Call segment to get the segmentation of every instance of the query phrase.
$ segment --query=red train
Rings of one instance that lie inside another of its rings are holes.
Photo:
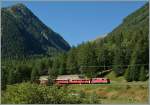
[[[110,80],[106,78],[94,78],[90,79],[83,79],[69,80],[57,80],[59,79],[55,80],[55,83],[60,84],[97,84],[106,83],[110,83]]]

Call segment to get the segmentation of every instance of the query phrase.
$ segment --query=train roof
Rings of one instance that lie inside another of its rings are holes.
[[[94,79],[108,79],[106,78],[91,78]]]
[[[74,80],[85,79],[83,76],[76,74],[72,75],[58,75],[56,79],[57,80],[69,80],[67,79]],[[42,75],[44,76],[40,76],[39,80],[48,80],[48,75]]]
[[[76,80],[80,79],[83,79],[81,75],[80,75],[74,74],[76,75],[59,75],[56,80],[66,80],[71,79],[69,80],[75,79],[73,80],[78,79]]]

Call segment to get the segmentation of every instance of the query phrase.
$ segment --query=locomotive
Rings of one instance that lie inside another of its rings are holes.
[[[104,84],[110,83],[110,79],[104,78],[93,78],[91,79],[73,79],[69,80],[71,79],[66,80],[64,79],[65,80],[61,79],[56,79],[55,82],[57,84],[99,84],[106,83]]]

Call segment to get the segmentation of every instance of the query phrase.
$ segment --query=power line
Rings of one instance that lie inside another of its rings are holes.
[[[148,64],[134,64],[130,65],[114,65],[104,66],[106,65],[102,66],[79,66],[82,67],[107,67],[118,66],[122,67],[135,66],[146,65],[150,65]]]

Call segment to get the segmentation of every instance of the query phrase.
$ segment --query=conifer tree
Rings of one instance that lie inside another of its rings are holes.
[[[11,69],[10,71],[9,69],[8,78],[8,84],[14,84],[16,80],[15,76],[16,78],[16,74],[15,69]]]
[[[39,68],[36,66],[32,69],[31,76],[31,81],[33,82],[35,80],[39,79],[39,74],[40,76],[39,72]]]
[[[148,78],[146,76],[147,74],[145,69],[144,66],[142,66],[140,71],[140,75],[139,79],[140,81],[144,81]]]
[[[53,62],[53,63],[52,67],[48,69],[48,85],[52,85],[54,81],[54,79],[56,79],[58,74],[59,74],[60,63],[58,59],[59,58],[55,58]]]
[[[59,64],[60,62],[59,67],[59,74],[62,75],[66,74],[66,70],[67,72],[66,68],[67,58],[67,55],[64,53],[62,53],[59,57]]]
[[[1,73],[1,89],[4,90],[6,89],[7,80],[7,76],[6,69],[3,67],[2,66]]]
[[[123,52],[121,51],[123,51],[121,43],[123,39],[123,34],[121,33],[120,35],[116,36],[115,42],[116,40],[116,46],[114,58],[113,65],[114,65],[113,68],[114,72],[115,70],[116,76],[119,76],[123,74],[124,73],[123,64],[123,59],[124,61],[123,56]]]
[[[131,69],[131,67],[128,67],[125,72],[125,79],[129,82],[133,81],[132,80]]]
[[[76,55],[76,50],[77,49],[73,48],[69,51],[67,61],[67,70],[69,74],[79,73],[78,70],[77,60]]]

